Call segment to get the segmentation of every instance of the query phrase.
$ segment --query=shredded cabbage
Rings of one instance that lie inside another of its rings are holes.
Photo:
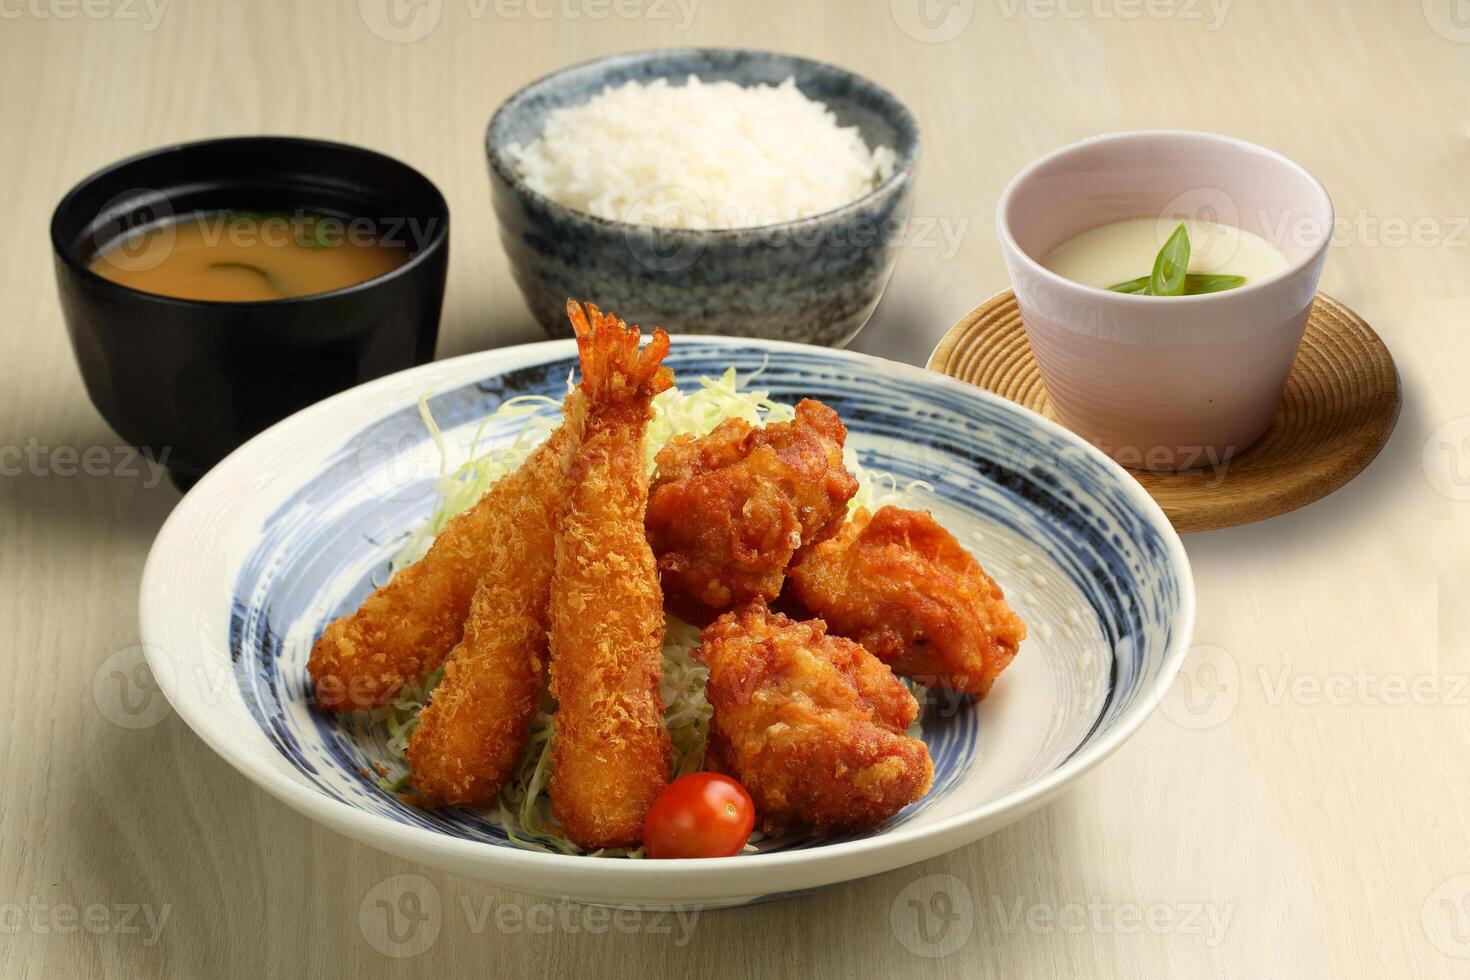
[[[560,422],[559,401],[542,396],[523,396],[507,400],[482,422],[468,449],[466,461],[450,471],[448,449],[427,407],[427,394],[420,402],[420,412],[442,458],[438,502],[430,518],[412,531],[389,565],[394,572],[420,558],[448,521],[468,508],[497,480],[516,469]],[[743,389],[732,366],[718,378],[700,377],[698,388],[687,392],[672,388],[656,396],[645,449],[651,474],[657,452],[678,434],[706,435],[726,419],[739,418],[756,425],[793,419],[794,407],[771,399],[767,390]],[[581,851],[558,831],[546,792],[551,772],[551,745],[555,730],[554,705],[548,695],[533,722],[528,747],[517,771],[486,815],[497,821],[511,843],[528,849],[574,854]],[[704,695],[708,672],[695,655],[700,631],[676,617],[666,616],[661,694],[665,703],[665,720],[673,746],[673,776],[701,771],[705,766],[705,750],[712,710]],[[442,668],[429,676],[423,685],[405,689],[391,706],[354,714],[358,730],[384,744],[398,767],[379,778],[379,787],[390,793],[408,792],[412,783],[405,756],[408,739],[433,688],[442,676]],[[865,471],[851,452],[846,460],[860,487],[850,507],[875,508],[928,485],[917,481],[901,486],[891,474]],[[526,421],[512,440],[481,452],[481,442],[487,427],[524,415]],[[642,857],[641,849],[597,851],[596,856]]]

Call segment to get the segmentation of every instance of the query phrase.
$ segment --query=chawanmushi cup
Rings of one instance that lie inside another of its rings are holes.
[[[1241,140],[1207,133],[1160,131],[1102,135],[1056,150],[1023,169],[1004,190],[997,208],[998,233],[1030,345],[1058,419],[1127,467],[1164,471],[1219,465],[1253,445],[1269,429],[1300,343],[1331,239],[1334,211],[1326,189],[1307,170],[1279,153]],[[1072,282],[1043,267],[1041,261],[1056,245],[1089,228],[1135,217],[1205,218],[1259,235],[1282,252],[1289,266],[1278,274],[1226,291],[1199,295],[1155,297],[1113,292]]]

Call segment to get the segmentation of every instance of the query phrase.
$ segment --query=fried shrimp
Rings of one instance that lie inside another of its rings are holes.
[[[498,480],[471,508],[450,521],[437,536],[428,552],[367,597],[356,611],[331,623],[314,644],[308,664],[318,706],[335,712],[390,704],[406,684],[421,682],[461,640],[473,597],[487,564],[531,560],[528,537],[520,529],[557,507],[565,471],[578,445],[578,428],[564,423],[515,471]],[[574,393],[564,408],[565,415],[579,414]]]
[[[740,419],[727,420],[704,438],[676,437],[657,454],[657,476],[650,494],[646,528],[671,608],[689,622],[703,625],[720,613],[752,599],[774,600],[780,594],[786,569],[803,549],[836,533],[846,514],[846,506],[859,487],[842,460],[846,429],[834,410],[808,398],[797,405],[794,420],[757,428]]]
[[[553,461],[536,470],[553,492],[529,492],[505,501],[500,531],[481,559],[482,576],[476,589],[460,643],[446,656],[444,673],[409,740],[407,754],[415,790],[424,798],[449,805],[480,805],[491,801],[514,773],[526,749],[531,723],[538,709],[548,648],[548,611],[561,487],[581,439],[588,401],[580,387],[565,400],[563,431],[571,435]]]
[[[637,846],[647,810],[669,779],[671,752],[660,693],[664,615],[656,565],[643,528],[649,487],[643,447],[653,397],[673,384],[670,370],[659,367],[670,346],[662,329],[640,353],[638,330],[588,304],[586,313],[570,302],[568,311],[576,330],[588,407],[582,443],[568,475],[555,548],[555,567],[551,588],[551,691],[557,702],[550,788],[553,812],[568,839],[585,849]]]
[[[983,697],[1014,656],[1026,634],[1025,624],[1008,605],[999,586],[968,551],[927,512],[885,506],[872,515],[859,509],[836,537],[813,548],[789,574],[789,591],[807,610],[825,620],[832,632],[856,641],[899,674],[930,686]]]
[[[800,825],[816,833],[874,828],[928,791],[934,768],[924,743],[905,734],[919,712],[915,698],[887,667],[856,643],[828,634],[820,619],[802,623],[770,611],[758,601],[722,616],[703,631],[699,655],[710,670],[706,693],[713,710],[709,740],[710,759],[743,784],[752,796],[765,831],[775,834]]]

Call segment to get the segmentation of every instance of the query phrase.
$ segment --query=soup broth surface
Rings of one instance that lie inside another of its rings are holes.
[[[370,223],[312,214],[262,214],[249,211],[188,215],[174,222],[158,225],[112,243],[90,262],[91,270],[108,279],[142,291],[185,299],[242,302],[277,300],[338,290],[382,275],[402,265],[410,255],[406,246],[384,244]]]

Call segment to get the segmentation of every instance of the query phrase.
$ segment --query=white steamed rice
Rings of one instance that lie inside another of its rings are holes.
[[[559,108],[549,113],[541,135],[528,145],[510,144],[507,153],[530,188],[568,207],[606,219],[669,228],[741,228],[800,219],[845,205],[870,191],[893,172],[897,156],[889,147],[869,148],[855,127],[841,127],[827,105],[804,96],[789,78],[781,84],[744,87],[731,82],[704,83],[692,75],[684,85],[670,85],[665,79],[606,88],[585,104]]]

